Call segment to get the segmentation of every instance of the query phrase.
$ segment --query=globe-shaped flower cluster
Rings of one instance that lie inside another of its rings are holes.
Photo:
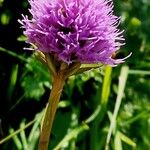
[[[113,4],[112,0],[28,0],[31,6],[30,11],[32,17],[30,20],[27,16],[23,16],[23,20],[19,21],[24,29],[24,34],[27,36],[28,40],[27,42],[36,45],[37,49],[43,52],[48,53],[54,56],[59,61],[69,64],[74,62],[87,63],[91,64],[96,63],[100,63],[112,65],[116,65],[123,62],[125,59],[115,59],[111,56],[124,44],[124,39],[122,35],[122,31],[119,30],[118,27],[120,19],[117,16],[113,15]]]

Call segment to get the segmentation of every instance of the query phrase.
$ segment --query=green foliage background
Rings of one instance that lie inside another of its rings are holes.
[[[52,136],[49,149],[55,150],[59,149],[66,150],[108,150],[150,150],[150,0],[114,0],[115,15],[121,16],[121,23],[120,28],[125,30],[124,35],[126,39],[126,45],[122,47],[118,57],[123,57],[132,52],[132,56],[124,64],[114,68],[107,66],[103,66],[98,69],[93,70],[77,76],[73,76],[67,80],[59,105],[52,132]],[[0,149],[8,150],[11,146],[11,150],[35,150],[37,149],[41,118],[48,98],[51,87],[51,79],[49,76],[47,68],[40,63],[32,52],[28,51],[23,51],[23,47],[29,46],[23,42],[27,39],[22,35],[22,31],[16,19],[21,18],[21,13],[28,14],[28,2],[25,0],[21,1],[13,0],[0,0]]]

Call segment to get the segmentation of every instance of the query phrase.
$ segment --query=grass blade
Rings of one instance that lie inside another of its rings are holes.
[[[22,144],[17,135],[15,134],[12,138],[17,148],[17,150],[22,150]],[[10,128],[9,131],[11,135],[14,134],[14,129],[12,128]]]
[[[105,150],[108,150],[109,148],[109,143],[111,138],[112,132],[116,124],[116,120],[117,116],[121,103],[124,92],[125,86],[127,80],[129,68],[127,66],[123,66],[121,70],[121,73],[119,77],[119,81],[118,92],[115,106],[114,110],[113,115],[110,126],[107,137],[106,141]]]
[[[20,133],[20,135],[23,147],[24,150],[27,150],[27,146],[28,146],[26,137],[25,132],[25,130],[22,130]],[[25,121],[22,121],[20,125],[20,128],[24,128],[25,126]]]
[[[79,134],[85,130],[88,130],[90,128],[86,125],[88,124],[84,124],[84,123],[78,127],[74,129],[62,139],[54,149],[55,150],[59,150],[64,144],[65,143],[73,139],[73,138],[77,138],[75,137],[79,135],[77,134]]]

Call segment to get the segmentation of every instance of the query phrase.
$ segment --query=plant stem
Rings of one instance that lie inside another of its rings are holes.
[[[54,75],[53,85],[52,88],[48,102],[47,107],[45,114],[43,123],[40,136],[39,145],[39,150],[47,150],[48,148],[49,141],[50,139],[50,135],[54,119],[57,108],[60,98],[63,88],[65,81],[65,77],[63,72],[58,72],[58,73]]]

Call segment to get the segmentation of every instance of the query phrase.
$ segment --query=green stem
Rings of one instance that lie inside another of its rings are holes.
[[[47,107],[45,114],[43,123],[40,136],[39,145],[39,150],[46,150],[48,149],[48,145],[50,140],[50,135],[54,119],[57,108],[60,98],[63,88],[65,81],[65,79],[64,72],[58,72],[58,73],[54,75],[53,85],[52,88],[48,102]]]

